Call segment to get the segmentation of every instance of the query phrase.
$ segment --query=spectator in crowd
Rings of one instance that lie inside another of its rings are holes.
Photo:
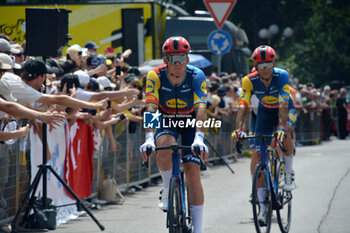
[[[347,133],[347,128],[346,126],[347,122],[347,118],[349,111],[348,107],[348,103],[346,101],[346,90],[345,88],[341,88],[340,91],[340,96],[337,100],[336,104],[338,116],[338,123],[339,139],[346,139]]]
[[[11,47],[20,51],[20,52],[16,54],[17,53],[14,53],[15,61],[15,62],[19,64],[23,64],[25,60],[24,54],[24,50],[21,45],[20,45],[16,43],[17,44],[12,44]]]
[[[331,90],[330,86],[326,85],[323,89],[320,99],[320,106],[322,113],[322,118],[321,116],[322,124],[322,139],[327,141],[330,140],[331,133],[333,121],[332,110],[332,104],[330,96],[330,92]]]
[[[5,39],[1,38],[0,39],[0,51],[1,53],[12,54],[19,54],[20,52],[20,50],[16,49],[13,47],[11,45],[9,41]]]
[[[91,55],[92,56],[96,55],[97,51],[97,48],[98,50],[99,46],[97,46],[95,42],[91,41],[89,41],[85,43],[84,48],[88,49],[87,50],[87,53]]]
[[[337,124],[338,118],[337,107],[336,105],[339,93],[338,94],[338,90],[334,89],[335,90],[331,90],[330,95],[331,108],[332,114],[332,120],[333,118],[332,126],[332,130],[335,135],[338,135],[337,128],[338,130]]]
[[[221,86],[221,88],[220,86],[217,92],[217,94],[220,98],[219,109],[219,115],[223,116],[227,116],[229,114],[230,110],[228,105],[225,101],[226,92],[226,88],[225,86]]]

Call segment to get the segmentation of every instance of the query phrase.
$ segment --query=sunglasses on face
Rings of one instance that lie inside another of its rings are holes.
[[[263,63],[257,64],[257,68],[260,69],[268,68],[272,68],[274,64],[272,63],[274,62],[271,62],[267,63]]]
[[[16,54],[13,54],[18,57],[23,56],[24,56],[24,53],[20,53]]]
[[[167,57],[167,61],[172,64],[176,64],[176,62],[179,62],[179,64],[185,64],[187,61],[187,55],[183,54],[185,55],[168,55]]]

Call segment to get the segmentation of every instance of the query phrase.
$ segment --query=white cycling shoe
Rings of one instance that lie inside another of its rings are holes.
[[[163,188],[160,193],[158,206],[162,211],[166,212],[167,210],[168,205],[168,201],[169,189],[167,189]]]
[[[258,221],[260,226],[266,226],[266,219],[267,213],[267,209],[264,210],[259,212],[258,217]]]
[[[283,190],[290,192],[296,188],[294,180],[294,173],[292,172],[287,172],[285,175],[285,184],[283,186]]]

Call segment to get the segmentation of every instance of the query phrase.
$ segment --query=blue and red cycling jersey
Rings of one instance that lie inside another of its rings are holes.
[[[162,65],[155,68],[148,73],[146,85],[146,105],[156,105],[164,113],[170,115],[190,115],[194,112],[194,108],[199,105],[207,105],[207,93],[205,76],[202,70],[191,65],[187,65],[186,74],[184,80],[179,85],[174,85],[168,78],[166,65]]]
[[[240,105],[243,105],[249,108],[250,104],[250,99],[253,93],[256,95],[259,100],[260,104],[264,107],[268,109],[275,109],[279,107],[279,103],[283,101],[287,101],[291,98],[290,94],[289,83],[289,77],[288,72],[282,69],[274,67],[273,71],[271,84],[267,87],[265,86],[260,79],[258,72],[254,72],[249,74],[243,78],[242,85],[242,91],[240,95]]]

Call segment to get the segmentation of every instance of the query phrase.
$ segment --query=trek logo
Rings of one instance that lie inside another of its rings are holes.
[[[158,110],[155,112],[144,112],[143,117],[143,125],[145,129],[156,129],[161,128],[161,121],[162,117],[160,116],[162,115]]]

